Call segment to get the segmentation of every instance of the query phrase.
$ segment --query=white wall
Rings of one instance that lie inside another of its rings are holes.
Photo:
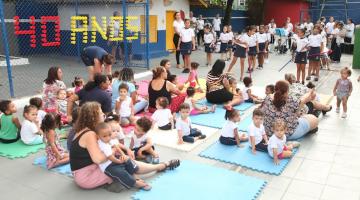
[[[166,30],[166,10],[172,10],[176,11],[183,10],[185,13],[186,18],[189,16],[190,6],[188,0],[172,0],[172,4],[168,6],[164,6],[163,0],[153,0],[153,3],[150,9],[150,15],[158,15],[158,25],[157,30]],[[122,11],[122,4],[109,4],[105,6],[101,5],[102,6],[96,5],[88,5],[80,4],[79,9],[79,14],[89,14],[89,16],[96,16],[99,24],[102,16],[108,16],[106,17],[112,16],[113,12],[117,10],[121,15]],[[58,7],[58,11],[61,21],[61,30],[70,30],[70,22],[71,16],[75,16],[75,9],[73,5],[63,5]],[[131,23],[133,25],[140,25],[140,16],[144,14],[144,9],[135,7],[130,7],[128,11],[129,16],[139,16],[139,21]]]

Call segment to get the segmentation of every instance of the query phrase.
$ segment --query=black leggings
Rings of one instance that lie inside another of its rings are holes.
[[[15,139],[9,139],[11,140],[5,139],[1,139],[0,137],[0,143],[8,144],[16,142],[20,139],[20,135],[18,131],[17,136]]]
[[[173,39],[174,44],[176,49],[178,48],[179,41],[180,37],[179,35],[175,33]],[[176,61],[179,66],[180,63],[180,52],[182,51],[178,51],[176,50]],[[183,58],[184,60],[184,55]]]
[[[216,104],[220,104],[225,103],[232,100],[233,98],[233,94],[224,88],[222,89],[206,93],[206,99],[211,103]]]
[[[193,143],[195,142],[195,139],[193,138],[201,136],[202,134],[200,130],[193,128],[190,131],[190,135],[184,136],[182,138],[184,142]]]
[[[200,47],[201,41],[201,39],[204,43],[204,30],[199,30],[197,34],[198,47],[199,45]]]
[[[171,130],[172,129],[172,125],[170,122],[169,124],[159,127],[157,127],[161,130]]]
[[[237,145],[237,143],[235,139],[236,138],[230,137],[226,137],[220,136],[219,140],[221,144],[226,145],[232,146]]]

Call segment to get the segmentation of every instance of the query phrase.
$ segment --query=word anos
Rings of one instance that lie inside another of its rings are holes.
[[[121,16],[113,16],[109,17],[109,24],[107,17],[101,17],[101,26],[97,21],[96,16],[92,16],[90,21],[91,25],[91,42],[96,44],[98,32],[102,39],[109,41],[123,41],[125,36],[127,40],[134,40],[138,39],[139,26],[131,25],[130,22],[138,22],[138,17],[134,16],[123,17]],[[44,47],[59,47],[61,44],[60,16],[41,16],[40,21],[41,35],[40,33],[41,41],[41,45]],[[70,36],[71,44],[75,45],[77,41],[77,34],[82,34],[82,43],[88,43],[89,37],[88,38],[89,31],[88,16],[72,16],[71,19],[70,26],[71,38]],[[31,48],[36,48],[37,44],[36,29],[36,20],[34,16],[30,16],[28,22],[20,22],[19,16],[15,16],[13,19],[14,21],[14,25],[15,35],[30,35],[30,40],[29,40]],[[54,23],[54,36],[50,42],[48,36],[49,30],[48,23]],[[20,23],[29,23],[30,27],[26,30],[20,28]],[[135,34],[128,34],[130,32]]]

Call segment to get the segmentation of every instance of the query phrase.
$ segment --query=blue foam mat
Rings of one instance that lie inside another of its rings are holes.
[[[241,119],[241,120],[238,126],[239,131],[246,132],[248,131],[248,128],[252,122],[252,116],[248,116],[246,117]]]
[[[61,174],[63,174],[72,177],[72,173],[71,171],[70,164],[67,164],[63,165],[56,167],[50,170]],[[46,156],[42,156],[37,158],[36,158],[33,163],[35,165],[37,165],[45,169],[47,169],[46,164]]]
[[[256,104],[250,103],[243,102],[245,103],[242,103],[239,105],[233,107],[233,108],[241,111],[245,111],[255,105]],[[198,103],[195,104],[210,106],[214,105],[210,103],[205,99],[202,99],[196,102]],[[222,105],[217,105],[218,108],[224,106]]]
[[[225,114],[226,110],[222,108],[218,107],[217,107],[214,113],[202,114],[191,116],[190,117],[192,123],[194,124],[206,126],[214,128],[222,128],[226,121],[225,116]],[[240,114],[244,114],[241,112],[240,110]]]
[[[253,200],[258,196],[266,184],[265,181],[257,178],[246,176],[236,172],[190,161],[182,161],[180,167],[172,171],[168,171],[149,184],[153,187],[150,191],[140,191],[134,194],[132,197],[137,200],[158,200],[163,199],[170,200],[198,199],[215,200],[223,199],[230,200]]]
[[[229,146],[223,145],[217,141],[215,143],[199,154],[200,156],[221,161],[223,162],[230,163],[251,169],[257,171],[270,174],[276,175],[280,175],[287,165],[291,159],[281,159],[279,165],[275,165],[272,158],[266,153],[257,151],[255,156],[252,153],[248,143],[244,147],[240,148],[236,146]],[[293,152],[294,154],[298,151],[294,148]]]

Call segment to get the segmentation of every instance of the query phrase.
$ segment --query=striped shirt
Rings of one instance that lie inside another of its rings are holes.
[[[207,92],[211,92],[222,89],[224,88],[223,83],[224,75],[216,76],[213,75],[209,72],[207,75],[206,83],[207,87]]]

